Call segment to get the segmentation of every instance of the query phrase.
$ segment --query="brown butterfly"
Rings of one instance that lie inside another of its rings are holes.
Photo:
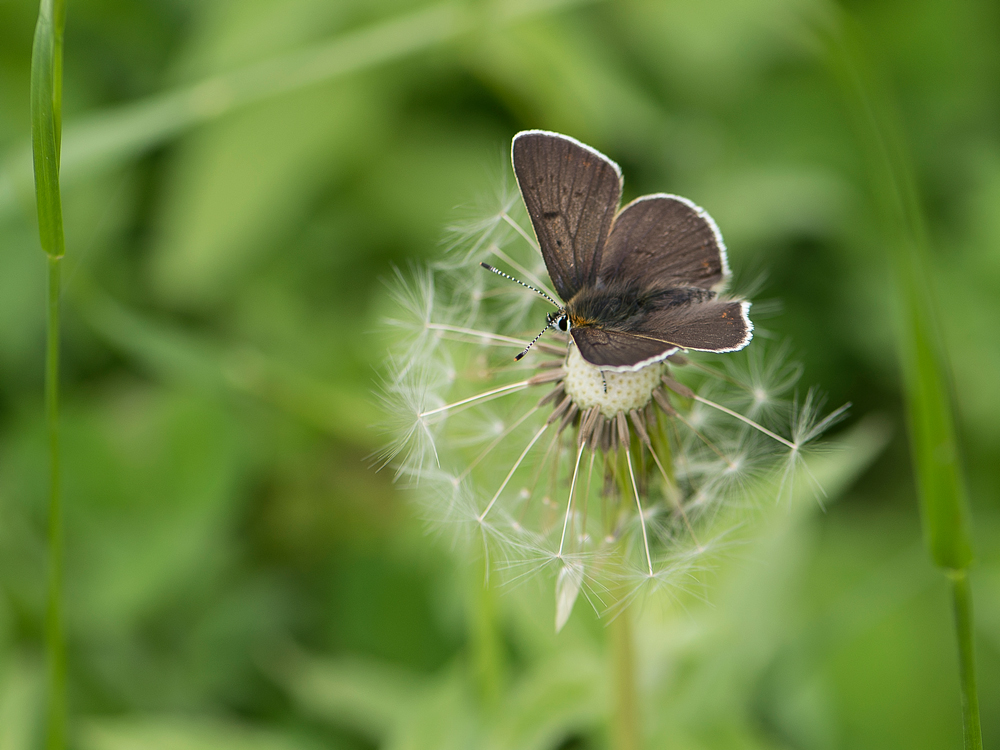
[[[584,359],[605,370],[628,371],[659,361],[682,349],[730,353],[746,346],[753,336],[748,301],[719,298],[718,292],[730,275],[721,234],[708,213],[685,198],[666,194],[643,195],[619,210],[623,179],[617,163],[569,136],[532,129],[518,133],[513,139],[512,158],[516,178],[552,283],[564,304],[548,317],[548,326],[569,332]]]

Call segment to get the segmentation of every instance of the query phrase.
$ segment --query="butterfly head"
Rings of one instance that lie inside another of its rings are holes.
[[[564,308],[562,308],[556,312],[547,314],[547,328],[555,328],[560,331],[564,332],[568,332],[571,327],[570,319],[568,314]]]

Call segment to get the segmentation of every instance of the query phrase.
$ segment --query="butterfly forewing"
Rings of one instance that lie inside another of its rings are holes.
[[[664,194],[642,196],[628,204],[616,218],[603,254],[598,276],[605,281],[624,278],[641,280],[649,288],[695,287],[707,290],[723,281],[728,274],[725,250],[720,233],[707,213],[685,199]]]
[[[594,150],[568,137],[543,131],[525,131],[515,136],[512,149],[514,171],[552,282],[562,300],[568,300],[582,287],[596,282],[609,232],[620,202],[621,174],[616,164]]]

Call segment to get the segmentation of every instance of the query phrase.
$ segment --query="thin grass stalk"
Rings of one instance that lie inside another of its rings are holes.
[[[59,182],[61,130],[61,93],[63,33],[66,7],[61,0],[41,0],[33,47],[31,71],[31,118],[33,159],[40,242],[47,255],[48,269],[45,386],[45,402],[50,468],[48,543],[48,590],[45,632],[48,672],[47,749],[63,750],[66,739],[66,649],[62,614],[63,530],[60,483],[58,386],[59,380],[59,334],[61,262],[65,249]]]
[[[45,632],[49,674],[48,721],[47,747],[51,750],[61,750],[65,745],[66,723],[66,652],[62,608],[63,568],[63,532],[59,438],[59,340],[61,257],[48,257],[48,308],[45,389],[45,401],[50,467],[50,483],[48,537],[49,562],[48,567],[48,588]]]
[[[863,149],[872,191],[884,225],[897,299],[897,337],[907,411],[909,435],[926,546],[935,564],[951,577],[959,654],[965,746],[969,750],[982,750],[974,658],[971,592],[966,574],[973,558],[969,514],[954,416],[950,371],[937,316],[937,302],[929,269],[930,248],[920,198],[902,128],[887,86],[881,85],[877,69],[871,64],[862,31],[845,12],[829,46],[832,67],[848,95]]]
[[[959,653],[959,672],[962,694],[964,725],[964,740],[966,748],[983,748],[975,669],[973,613],[971,592],[966,571],[955,571],[950,574]]]

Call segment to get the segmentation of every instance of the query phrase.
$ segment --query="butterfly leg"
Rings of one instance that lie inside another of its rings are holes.
[[[605,374],[603,370],[600,370],[601,373],[603,385],[603,389],[605,396],[607,393],[607,384]]]

